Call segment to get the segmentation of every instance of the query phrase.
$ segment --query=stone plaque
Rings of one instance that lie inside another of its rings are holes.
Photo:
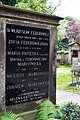
[[[37,100],[45,98],[48,98],[48,89],[49,71],[49,40],[50,34],[48,29],[39,28],[33,27],[16,25],[12,24],[6,24],[6,99],[6,106],[11,105],[18,104],[16,103],[21,103],[29,101]]]

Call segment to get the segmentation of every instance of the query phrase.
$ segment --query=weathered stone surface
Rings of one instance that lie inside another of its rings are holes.
[[[4,53],[5,55],[4,50],[4,24],[3,19],[0,18],[0,112],[4,111],[5,109],[5,104],[4,106],[5,102],[5,64],[4,60],[5,56]]]
[[[31,120],[35,120],[35,115],[36,117],[37,110],[32,110],[34,111],[26,112],[19,114],[19,116],[21,116],[24,120],[28,120],[26,119]]]

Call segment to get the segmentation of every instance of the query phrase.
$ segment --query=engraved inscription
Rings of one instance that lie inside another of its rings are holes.
[[[36,100],[43,99],[48,97],[48,89],[49,71],[49,38],[50,34],[48,29],[39,28],[23,26],[16,25],[10,24],[6,24],[6,104],[7,106],[24,102]]]

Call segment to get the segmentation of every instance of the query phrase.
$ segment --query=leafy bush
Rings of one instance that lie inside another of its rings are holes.
[[[77,104],[75,104],[71,102],[69,102],[61,106],[56,109],[55,105],[53,105],[53,103],[48,100],[44,101],[38,106],[38,111],[36,116],[36,120],[80,120],[80,106]]]
[[[56,119],[67,120],[80,120],[80,106],[77,104],[75,104],[71,102],[72,103],[67,103],[63,105],[60,109],[60,110],[57,111],[55,117]]]
[[[23,119],[12,112],[10,111],[6,111],[8,112],[4,112],[4,114],[0,116],[0,120],[23,120]]]

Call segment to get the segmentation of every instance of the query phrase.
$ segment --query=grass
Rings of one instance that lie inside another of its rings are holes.
[[[68,65],[61,65],[57,68],[59,69],[63,68],[65,69],[69,69],[72,68]]]
[[[70,84],[72,82],[71,73],[70,71],[71,67],[69,66],[62,65],[58,67],[57,70],[57,82],[56,80],[57,84],[57,88],[66,90],[74,92],[80,93],[80,90],[77,88],[69,86],[69,82]]]

